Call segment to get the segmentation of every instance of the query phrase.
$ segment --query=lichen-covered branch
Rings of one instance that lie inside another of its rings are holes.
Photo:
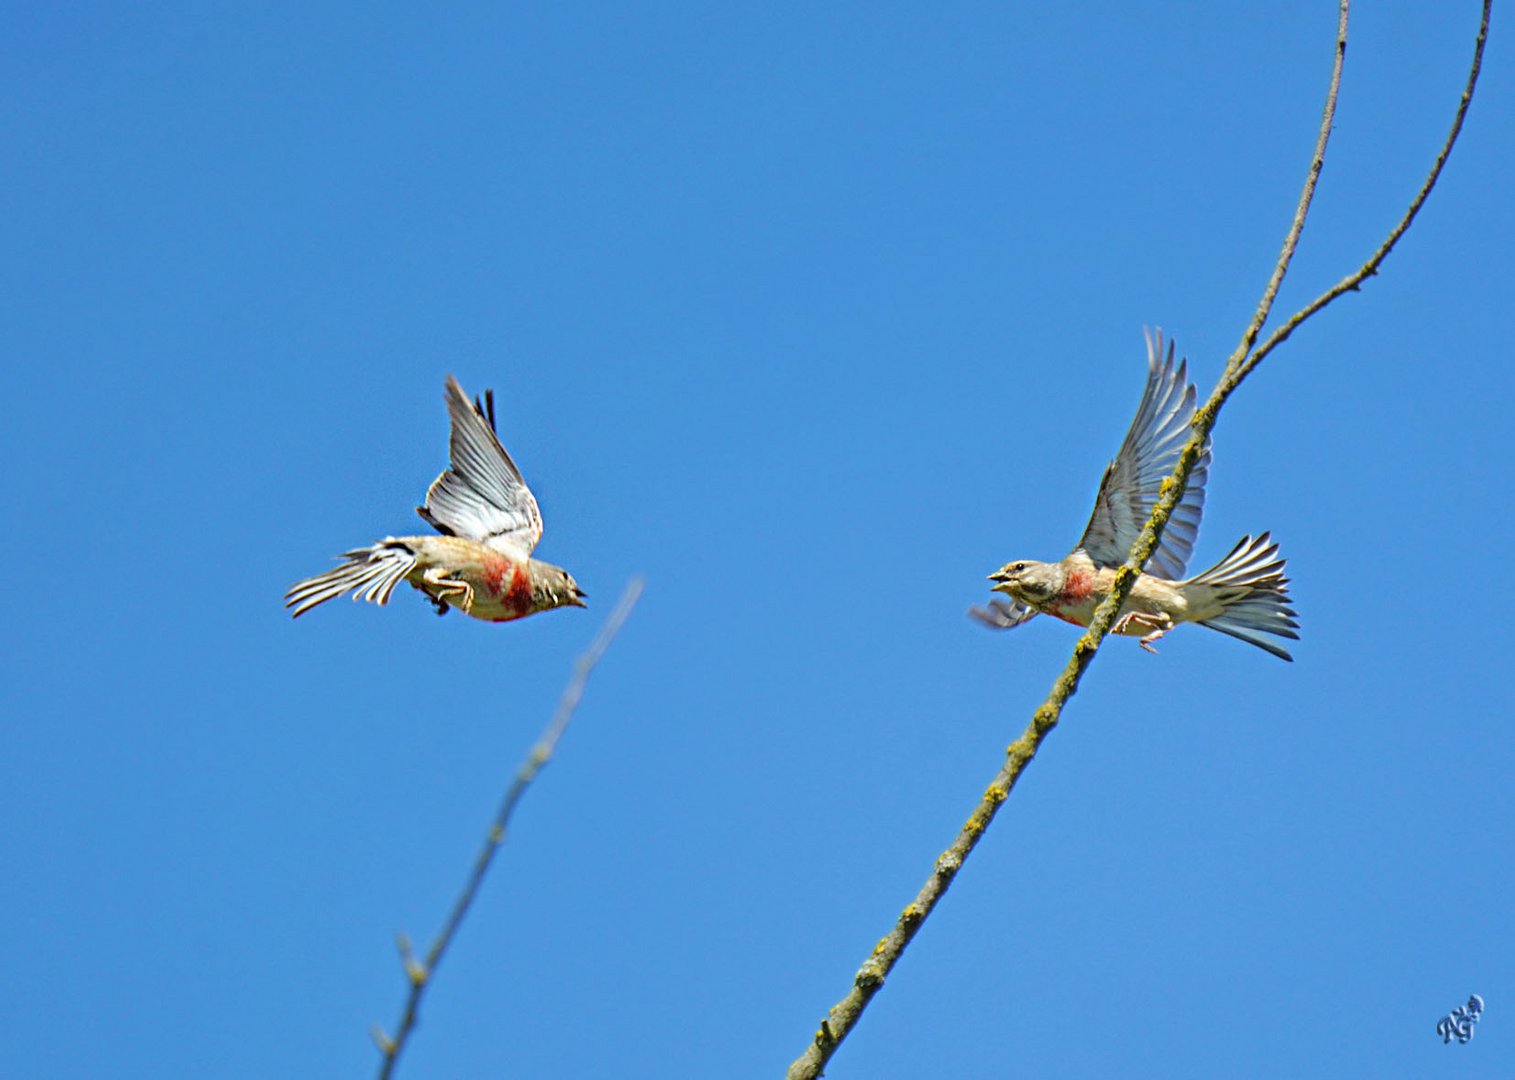
[[[1455,142],[1477,82],[1492,0],[1486,0],[1469,77],[1452,129],[1426,181],[1404,217],[1365,266],[1294,315],[1254,353],[1253,346],[1272,309],[1273,302],[1295,252],[1323,165],[1334,115],[1345,54],[1350,0],[1341,0],[1332,72],[1315,150],[1287,237],[1252,319],[1209,399],[1197,411],[1191,423],[1192,433],[1128,559],[1116,575],[1111,593],[1098,609],[1044,702],[1036,709],[1027,728],[1007,749],[1006,759],[950,847],[939,856],[929,878],[858,971],[848,994],[829,1011],[803,1054],[788,1069],[787,1080],[811,1080],[820,1076],[832,1055],[850,1032],[916,933],[944,894],[1047,735],[1052,731],[1135,582],[1138,573],[1155,548],[1228,397],[1257,364],[1300,323],[1373,273],[1407,227],[1430,191]]]

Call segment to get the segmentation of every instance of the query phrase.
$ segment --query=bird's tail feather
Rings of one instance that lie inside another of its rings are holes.
[[[369,547],[343,553],[340,557],[346,561],[323,573],[297,583],[285,595],[286,607],[293,608],[292,617],[297,617],[313,607],[351,590],[354,600],[363,599],[382,605],[386,604],[394,588],[406,578],[417,562],[416,554],[399,541],[386,539]]]
[[[1286,561],[1279,556],[1279,549],[1266,532],[1255,538],[1247,535],[1216,565],[1184,583],[1205,585],[1217,590],[1217,599],[1224,609],[1220,615],[1204,620],[1200,624],[1250,643],[1285,660],[1293,660],[1286,650],[1263,635],[1298,640],[1298,625],[1288,592],[1289,579],[1284,574]]]

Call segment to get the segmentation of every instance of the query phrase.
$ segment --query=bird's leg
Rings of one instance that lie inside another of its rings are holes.
[[[1157,652],[1152,643],[1163,637],[1173,626],[1172,621],[1164,617],[1162,621],[1164,625],[1159,625],[1153,632],[1139,639],[1139,643],[1143,649],[1155,655]]]
[[[1131,625],[1153,630],[1138,641],[1143,649],[1154,654],[1158,652],[1151,644],[1163,637],[1174,625],[1172,620],[1166,613],[1148,613],[1132,611],[1120,617],[1112,628],[1111,633],[1124,634]]]
[[[436,591],[428,593],[440,609],[452,596],[461,594],[461,600],[454,605],[466,612],[470,611],[474,600],[474,590],[466,581],[447,577],[446,568],[439,566],[434,566],[423,572],[422,579]]]

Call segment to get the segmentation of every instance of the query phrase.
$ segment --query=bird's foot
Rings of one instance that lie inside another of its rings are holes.
[[[1149,653],[1156,655],[1158,651],[1154,648],[1152,643],[1163,637],[1167,630],[1160,629],[1139,639],[1140,646]]]
[[[447,577],[445,568],[434,566],[423,573],[423,580],[433,588],[427,592],[439,609],[439,613],[445,613],[445,608],[449,603],[462,609],[465,613],[471,610],[474,599],[474,589],[466,581]],[[454,601],[452,597],[461,597]]]
[[[1169,617],[1160,613],[1128,612],[1120,617],[1112,626],[1111,634],[1133,633],[1132,627],[1152,631],[1140,638],[1139,644],[1146,651],[1155,655],[1157,651],[1152,644],[1163,637],[1174,625]]]

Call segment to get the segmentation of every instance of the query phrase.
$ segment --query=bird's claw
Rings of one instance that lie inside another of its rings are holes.
[[[1151,615],[1140,612],[1128,612],[1117,619],[1110,632],[1115,635],[1125,633],[1133,624],[1153,631],[1140,638],[1139,643],[1144,650],[1156,656],[1158,651],[1153,647],[1153,643],[1162,638],[1173,625],[1171,619],[1163,615]]]
[[[450,603],[461,608],[465,613],[471,610],[474,599],[474,589],[465,581],[448,577],[446,569],[440,566],[433,566],[424,572],[423,579],[431,588],[424,590],[438,608],[439,614],[445,613],[446,606]],[[460,599],[449,601],[453,596]]]

